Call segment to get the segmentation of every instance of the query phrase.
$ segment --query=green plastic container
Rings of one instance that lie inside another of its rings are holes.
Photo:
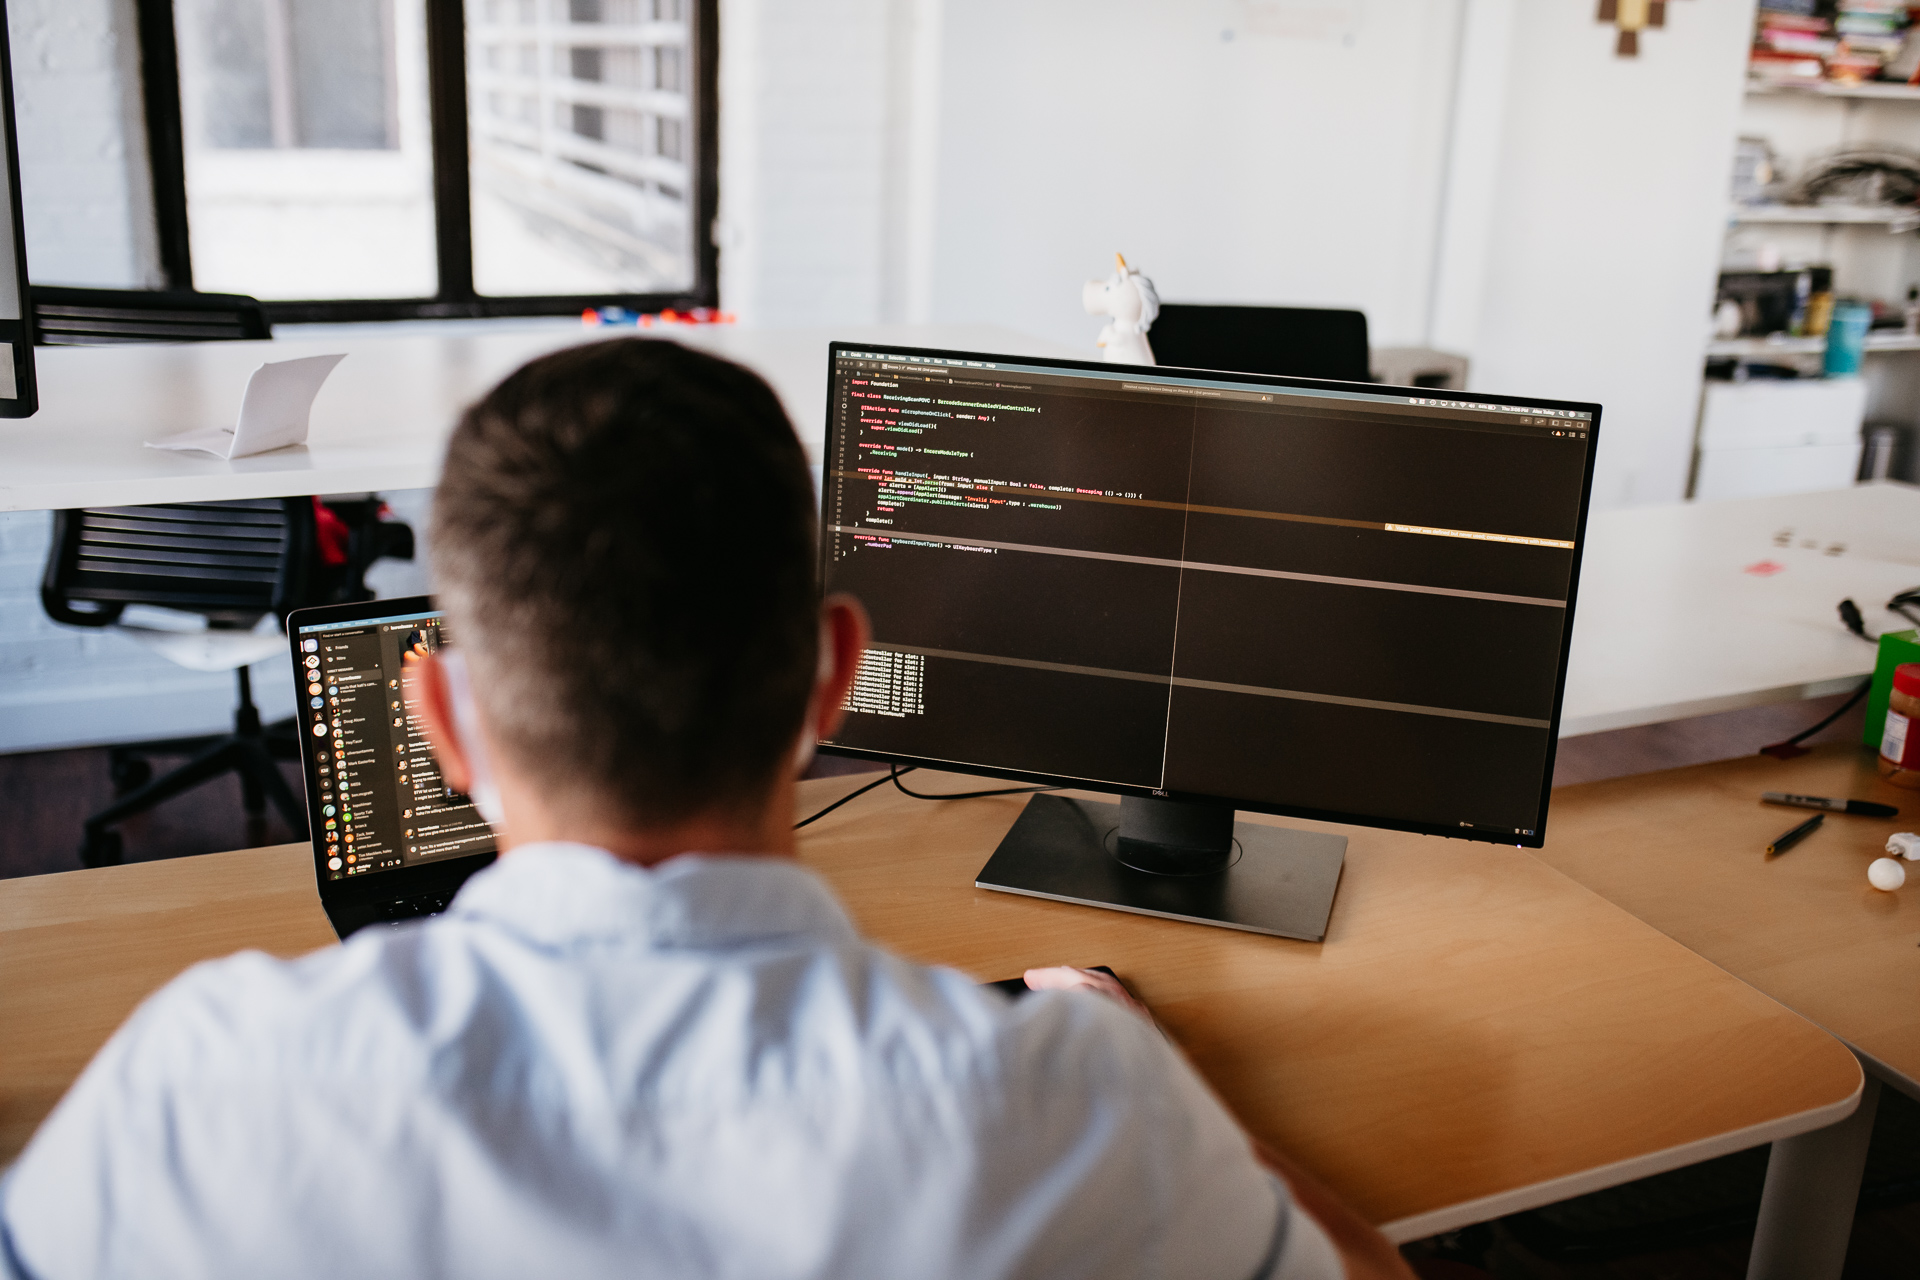
[[[1891,689],[1894,667],[1905,663],[1920,662],[1920,630],[1909,629],[1905,631],[1882,633],[1879,642],[1879,651],[1868,699],[1863,734],[1863,743],[1877,752],[1882,742]]]

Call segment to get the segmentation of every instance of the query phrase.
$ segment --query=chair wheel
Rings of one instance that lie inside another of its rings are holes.
[[[116,793],[128,793],[145,785],[151,780],[153,772],[151,763],[144,758],[129,756],[111,760],[109,772]]]
[[[91,868],[122,864],[124,860],[124,841],[120,832],[112,829],[90,830],[85,832],[80,850],[80,859],[83,866]]]

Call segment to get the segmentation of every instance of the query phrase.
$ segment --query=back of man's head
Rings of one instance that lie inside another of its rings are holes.
[[[760,798],[794,750],[814,681],[818,638],[812,491],[803,450],[774,393],[748,370],[665,341],[633,339],[589,343],[535,360],[506,379],[467,413],[453,434],[434,506],[431,547],[436,586],[496,746],[556,803],[592,811],[606,820],[647,829]]]

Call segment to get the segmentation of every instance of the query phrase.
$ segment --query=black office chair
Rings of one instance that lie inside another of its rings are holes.
[[[1282,376],[1371,381],[1369,341],[1365,313],[1356,310],[1163,303],[1147,335],[1156,360],[1162,365]]]
[[[39,600],[53,621],[83,628],[112,628],[191,670],[232,670],[239,686],[232,734],[123,744],[108,749],[109,770],[119,799],[85,821],[80,860],[90,868],[124,861],[126,848],[116,824],[226,773],[239,773],[242,802],[252,824],[262,819],[268,799],[295,832],[307,830],[307,815],[274,762],[301,758],[296,719],[262,726],[247,668],[286,649],[286,636],[256,627],[269,613],[282,623],[295,607],[373,599],[364,577],[376,557],[413,558],[413,529],[386,519],[378,498],[326,503],[305,496],[224,503],[167,503],[150,507],[89,507],[54,512],[54,537]],[[206,631],[177,631],[120,624],[130,604],[150,604],[205,617]],[[191,756],[181,767],[155,778],[150,756]]]
[[[150,291],[35,285],[28,287],[36,322],[36,345],[110,345],[134,342],[176,342],[272,338],[271,329],[261,302],[249,296],[176,290]]]
[[[295,719],[264,728],[252,697],[249,665],[285,651],[285,635],[257,627],[269,614],[282,622],[293,608],[371,598],[363,573],[379,557],[413,558],[413,531],[403,523],[383,521],[378,499],[322,503],[310,497],[55,511],[53,540],[40,595],[49,618],[66,625],[114,629],[190,669],[235,671],[239,693],[232,732],[220,736],[132,743],[110,748],[110,772],[121,798],[86,820],[80,853],[84,866],[122,862],[125,844],[114,825],[229,771],[239,774],[246,814],[257,823],[270,799],[295,833],[306,830],[306,814],[274,762],[299,757]],[[209,624],[203,632],[121,624],[125,609],[137,604],[202,615]],[[187,763],[155,779],[149,756],[189,754]]]

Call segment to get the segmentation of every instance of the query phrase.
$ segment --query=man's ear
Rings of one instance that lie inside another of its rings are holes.
[[[429,654],[405,664],[403,672],[403,692],[410,711],[418,715],[443,779],[454,791],[468,792],[472,779],[471,768],[455,728],[449,681],[444,667],[436,655]]]
[[[856,678],[861,657],[871,638],[871,625],[865,609],[855,597],[841,592],[826,597],[821,606],[822,642],[826,649],[822,656],[822,677],[815,691],[814,710],[814,728],[816,740],[829,737],[836,731],[844,717],[844,704]]]

